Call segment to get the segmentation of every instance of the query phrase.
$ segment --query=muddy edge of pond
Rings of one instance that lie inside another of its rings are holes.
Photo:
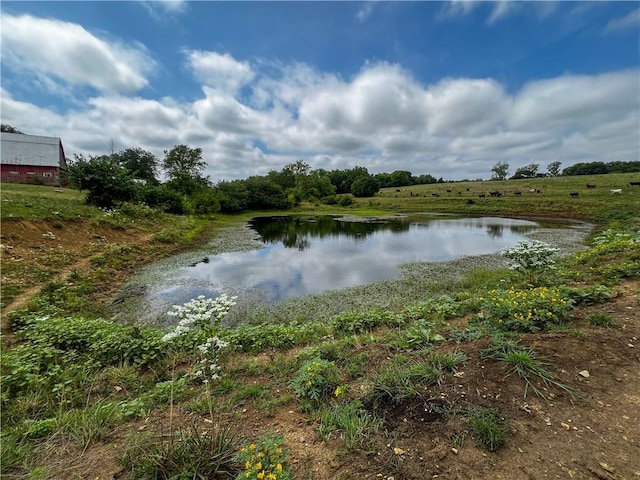
[[[508,261],[498,253],[481,255],[467,256],[453,260],[438,262],[417,262],[400,265],[401,277],[396,279],[288,299],[272,304],[246,299],[233,308],[228,317],[229,324],[248,323],[258,323],[268,318],[274,321],[311,320],[326,320],[344,311],[365,310],[377,307],[394,309],[409,304],[426,300],[426,296],[434,296],[434,284],[449,284],[461,281],[470,269],[483,268],[508,268]],[[115,318],[126,323],[166,324],[166,313],[172,306],[159,302],[144,301],[155,285],[166,279],[168,274],[184,266],[199,262],[208,256],[229,252],[256,250],[264,247],[259,234],[249,227],[248,222],[220,229],[207,245],[198,250],[170,257],[143,268],[119,291],[112,304],[112,312]],[[595,226],[589,223],[557,219],[528,219],[542,224],[527,234],[527,238],[546,242],[560,249],[558,256],[568,255],[586,248],[583,242]],[[335,216],[342,221],[374,221],[408,216],[391,214],[377,217]]]

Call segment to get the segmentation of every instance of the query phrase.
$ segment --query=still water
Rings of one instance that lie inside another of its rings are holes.
[[[451,260],[465,256],[493,253],[527,238],[526,234],[540,226],[532,221],[489,217],[475,218],[454,218],[396,217],[371,221],[353,220],[329,216],[316,217],[272,217],[255,219],[249,224],[260,236],[265,247],[257,250],[208,255],[199,262],[178,269],[156,293],[168,304],[181,304],[198,295],[216,296],[222,293],[249,293],[269,302],[395,278],[400,275],[399,265],[411,262],[430,262]]]

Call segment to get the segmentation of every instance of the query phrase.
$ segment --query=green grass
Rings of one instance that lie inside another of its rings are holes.
[[[163,409],[173,402],[180,411],[208,415],[211,410],[232,411],[240,403],[270,417],[317,392],[324,401],[308,411],[324,440],[341,439],[347,451],[358,450],[373,437],[391,438],[395,432],[386,432],[372,412],[361,407],[359,401],[374,408],[401,403],[428,393],[431,387],[450,380],[445,372],[457,370],[466,359],[463,344],[493,333],[479,323],[450,329],[447,321],[480,311],[480,298],[491,288],[523,287],[516,272],[475,267],[461,279],[444,279],[440,271],[433,275],[437,280],[411,278],[399,284],[386,283],[301,299],[253,312],[254,324],[221,332],[239,360],[223,367],[227,376],[214,386],[211,399],[202,397],[202,386],[183,376],[172,378],[157,331],[129,327],[96,318],[103,309],[85,304],[100,281],[142,255],[159,253],[147,246],[115,247],[91,254],[95,274],[75,273],[72,285],[59,282],[49,284],[32,309],[12,317],[21,345],[2,351],[2,474],[26,477],[46,476],[50,467],[45,461],[52,444],[61,440],[83,447],[109,438],[116,424],[149,416],[154,408]],[[640,190],[626,186],[639,175],[614,175],[493,182],[463,182],[388,189],[371,199],[358,199],[357,205],[341,208],[307,205],[295,210],[297,214],[338,213],[376,215],[394,212],[442,212],[485,215],[566,216],[606,223],[605,240],[595,240],[596,246],[582,254],[581,261],[567,262],[554,281],[564,284],[575,278],[589,286],[567,290],[574,301],[582,306],[608,302],[612,292],[598,278],[607,275],[614,280],[637,274],[637,233],[628,233],[638,222]],[[120,217],[106,216],[101,210],[84,205],[83,193],[66,189],[60,194],[51,187],[2,184],[2,219],[51,220],[56,228],[65,228],[79,218],[110,228],[133,228],[152,234],[167,245],[204,242],[202,233],[241,223],[255,215],[268,215],[277,212],[251,212],[207,218],[166,216],[128,205]],[[121,460],[131,478],[161,478],[172,475],[212,475],[235,471],[232,459],[235,442],[224,432],[184,431],[176,435],[135,436],[125,449]],[[534,350],[504,341],[493,345],[482,355],[504,363],[507,375],[521,377],[526,389],[546,398],[548,387],[575,396],[578,392],[560,381],[547,361]],[[506,441],[506,423],[495,410],[475,407],[466,412],[470,428],[479,446],[494,451]],[[334,366],[307,379],[299,369],[301,364],[316,357]],[[298,400],[287,386],[297,377],[312,383]],[[587,319],[594,326],[612,327],[611,316],[592,314]],[[506,197],[478,199],[478,191],[507,190]],[[459,351],[445,354],[436,350],[444,341],[459,343]],[[66,265],[66,257],[50,257],[47,268],[54,270]],[[185,349],[180,366],[187,372],[195,355]],[[542,189],[542,194],[511,195],[514,189],[525,191],[529,186]],[[45,309],[48,305],[77,314],[66,318]],[[20,274],[19,265],[3,267],[3,273]],[[348,393],[336,399],[335,385],[345,386]],[[611,195],[608,188],[623,188],[623,195]],[[578,199],[569,198],[568,191],[580,191]],[[49,321],[33,320],[48,313],[52,315]],[[585,190],[586,182],[598,185],[595,190]],[[268,361],[258,360],[257,354],[270,355]]]
[[[1,188],[2,203],[0,216],[1,220],[10,219],[55,219],[100,218],[104,213],[96,207],[86,205],[84,201],[85,193],[69,188],[58,188],[47,186],[43,186],[7,183],[2,183]]]
[[[384,210],[388,209],[398,212],[428,212],[530,216],[557,216],[598,221],[622,220],[636,217],[640,211],[640,188],[628,186],[630,181],[638,181],[639,173],[620,174],[596,175],[497,181],[471,182],[459,182],[401,187],[397,193],[396,188],[383,189],[373,199],[357,199],[356,209],[368,206]],[[487,193],[491,191],[499,191],[505,194],[501,197],[490,197]],[[615,188],[622,188],[622,195],[614,195],[609,191]],[[595,189],[586,189],[586,183],[598,185]],[[569,192],[579,192],[578,198],[570,198]],[[531,188],[540,189],[540,194],[527,192]],[[515,191],[523,192],[520,196],[513,195]],[[479,198],[479,194],[485,194],[487,198]],[[473,200],[474,204],[467,204],[467,200]]]

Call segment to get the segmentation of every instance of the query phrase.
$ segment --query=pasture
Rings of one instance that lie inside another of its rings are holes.
[[[209,306],[217,314],[166,340],[162,329],[124,324],[110,316],[119,289],[142,264],[217,240],[231,250],[234,242],[222,239],[229,226],[239,226],[256,212],[232,216],[177,217],[130,204],[109,213],[84,205],[79,191],[2,184],[2,393],[1,474],[3,478],[69,479],[236,478],[313,480],[364,478],[541,478],[545,476],[614,479],[633,478],[638,472],[640,374],[638,350],[640,297],[640,186],[628,186],[637,173],[492,182],[458,182],[387,189],[350,207],[333,208],[319,203],[303,205],[294,212],[376,215],[403,212],[461,213],[494,216],[579,218],[597,224],[585,249],[551,261],[528,264],[521,252],[519,269],[507,269],[468,260],[412,270],[402,284],[382,283],[365,288],[363,297],[376,297],[375,305],[357,302],[358,295],[332,293],[252,314],[253,322],[233,329],[218,323],[229,306]],[[349,296],[348,310],[335,314],[331,310]]]

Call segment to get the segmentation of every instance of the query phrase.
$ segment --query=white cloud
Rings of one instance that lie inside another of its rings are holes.
[[[621,31],[635,28],[636,32],[640,27],[640,7],[621,18],[614,19],[608,22],[605,28],[605,32],[617,32]]]
[[[99,38],[77,24],[51,19],[38,18],[28,15],[14,16],[3,13],[1,17],[2,59],[14,69],[41,77],[41,83],[46,84],[50,82],[92,87],[100,91],[129,93],[141,90],[148,84],[147,75],[153,71],[155,64],[144,47],[140,44],[126,45],[119,42],[109,42]]]
[[[248,83],[253,78],[254,74],[250,65],[246,62],[238,62],[228,54],[220,54],[215,52],[193,51],[187,51],[187,60],[197,79],[207,86],[226,91],[232,94],[236,92],[240,87]]]
[[[202,82],[202,96],[193,101],[98,94],[83,106],[63,114],[13,99],[6,89],[2,91],[2,121],[29,133],[61,136],[67,153],[106,154],[112,137],[118,149],[139,145],[162,158],[164,150],[181,143],[202,148],[212,180],[242,178],[281,169],[284,165],[303,157],[313,168],[336,169],[364,165],[372,172],[408,170],[416,174],[427,173],[448,179],[489,177],[491,165],[500,160],[510,163],[512,169],[535,162],[543,168],[555,159],[567,166],[579,161],[636,160],[640,149],[640,70],[626,70],[597,75],[568,75],[531,82],[512,94],[494,79],[448,78],[431,85],[422,85],[400,66],[386,63],[367,64],[352,78],[344,79],[334,74],[319,72],[304,64],[288,65],[264,62],[241,62],[231,56],[210,52],[185,52],[196,77]]]

